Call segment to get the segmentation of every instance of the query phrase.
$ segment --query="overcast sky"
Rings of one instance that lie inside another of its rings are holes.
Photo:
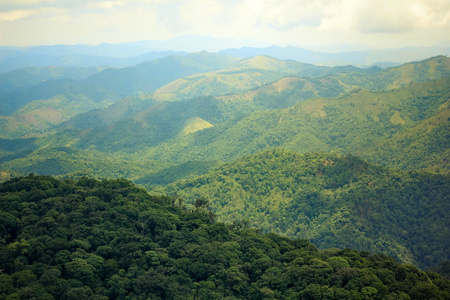
[[[209,36],[227,39],[251,39],[278,45],[327,45],[338,44],[361,45],[378,48],[413,46],[431,46],[437,44],[449,46],[450,34],[450,0],[131,0],[115,1],[87,0],[0,0],[0,45],[19,46],[85,43],[90,44],[128,42],[144,40],[163,40],[186,34]]]

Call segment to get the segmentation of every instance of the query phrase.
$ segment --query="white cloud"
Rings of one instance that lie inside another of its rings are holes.
[[[208,27],[213,26],[222,18],[221,14],[224,9],[223,5],[217,1],[213,0],[194,0],[192,1],[186,1],[185,4],[180,7],[179,14],[180,21],[182,22],[185,29],[190,27],[196,30],[209,29]]]
[[[51,8],[37,8],[33,9],[18,9],[10,11],[0,12],[0,23],[13,22],[15,22],[23,20],[29,18],[33,16],[42,16],[46,17],[61,14],[62,10],[61,9]]]
[[[352,30],[365,33],[391,33],[400,32],[439,25],[442,26],[448,25],[450,6],[450,1],[432,0],[427,1],[423,0],[368,0],[364,1],[354,0],[342,0],[328,3],[324,8],[324,14],[320,28],[323,30],[340,29],[345,30]]]
[[[53,0],[0,0],[0,20],[2,24],[0,39],[0,44],[28,43],[31,39],[25,36],[32,32],[52,32],[47,38],[57,43],[70,41],[74,43],[83,42],[111,42],[130,41],[140,39],[166,39],[182,34],[208,35],[220,38],[249,39],[261,40],[273,44],[293,44],[328,43],[334,41],[341,43],[399,44],[409,38],[411,43],[432,43],[446,39],[450,30],[450,0],[255,0]]]
[[[318,1],[292,0],[281,1],[275,0],[265,0],[261,1],[251,0],[246,0],[243,5],[247,7],[247,12],[252,13],[256,15],[259,23],[263,26],[267,26],[282,30],[289,29],[298,26],[316,26],[320,24],[321,12],[322,7]]]
[[[113,9],[117,7],[125,6],[125,3],[121,1],[100,1],[102,2],[93,3],[89,3],[87,7],[87,8],[100,9],[109,9],[109,10]]]
[[[21,9],[17,10],[16,10],[4,12],[0,12],[0,23],[7,22],[12,22],[21,20],[30,16],[37,13],[38,12],[34,10],[30,10]]]
[[[22,5],[40,5],[46,3],[51,3],[56,1],[54,0],[2,0],[1,5],[24,6]]]

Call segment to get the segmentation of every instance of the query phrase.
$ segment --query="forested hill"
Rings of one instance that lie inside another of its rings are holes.
[[[411,265],[401,264],[390,257],[345,249],[320,250],[305,240],[292,240],[273,234],[261,234],[256,230],[216,222],[205,201],[198,199],[192,207],[186,208],[180,199],[152,196],[123,179],[98,181],[86,178],[62,181],[50,177],[29,175],[21,178],[15,178],[0,184],[0,263],[2,270],[0,274],[0,299],[228,299],[450,299],[450,281],[433,272],[424,272]]]
[[[279,83],[264,87],[264,92],[254,98],[232,99],[234,97],[203,97],[177,102],[162,102],[141,110],[142,106],[138,103],[130,105],[131,99],[126,99],[110,107],[106,115],[98,111],[77,120],[90,128],[76,129],[65,129],[55,134],[33,139],[0,139],[0,161],[2,170],[27,174],[31,172],[50,175],[63,175],[77,171],[99,177],[124,177],[133,180],[161,172],[163,168],[182,163],[186,166],[195,161],[229,161],[273,147],[281,147],[303,153],[319,151],[336,151],[342,153],[352,153],[372,162],[394,168],[409,169],[426,169],[448,173],[448,158],[450,154],[449,116],[450,77],[429,82],[415,83],[407,87],[390,91],[377,91],[357,90],[335,98],[320,98],[304,100],[288,108],[248,112],[260,103],[277,104],[302,99],[303,91],[297,89],[298,82],[294,82],[281,92],[275,92]],[[172,178],[179,178],[179,172]],[[121,119],[125,114],[129,117]]]
[[[147,154],[153,158],[173,162],[183,162],[202,159],[228,161],[272,147],[281,147],[303,153],[318,151],[337,151],[343,153],[355,153],[364,158],[387,166],[414,169],[435,166],[448,170],[449,140],[449,113],[450,77],[429,82],[415,83],[407,87],[390,91],[369,91],[359,89],[336,98],[318,98],[302,101],[287,108],[260,111],[192,134],[168,141],[148,150]],[[247,102],[266,101],[275,102],[298,98],[299,89],[294,89],[273,95],[266,95]],[[129,143],[132,150],[138,145],[144,148],[143,140],[134,139],[137,144]],[[114,149],[115,144],[109,143],[107,149]],[[98,137],[92,141],[102,139]],[[212,105],[216,100],[211,100]]]
[[[9,93],[0,91],[0,137],[18,137],[44,131],[81,113],[107,106],[125,97],[146,94],[154,91],[162,86],[182,77],[194,74],[220,69],[235,63],[238,59],[231,57],[201,53],[184,56],[174,56],[145,62],[132,67],[122,68],[105,68],[80,80],[72,79],[79,71],[72,69],[72,77],[66,72],[65,76],[55,79],[47,75],[47,79],[34,85]],[[22,83],[23,78],[14,78],[14,71],[2,76],[9,79],[4,86],[7,91]],[[38,69],[28,81],[36,80],[47,73],[45,69]]]
[[[91,69],[80,70],[72,68],[57,69],[45,68],[10,72],[1,75],[3,83],[0,92],[0,120],[0,136],[4,138],[15,138],[39,134],[74,117],[78,120],[71,121],[65,126],[106,126],[117,119],[117,113],[110,122],[107,116],[116,113],[115,109],[109,110],[104,108],[124,97],[138,97],[133,101],[125,101],[131,112],[137,113],[133,108],[136,104],[141,109],[151,106],[156,101],[178,101],[198,97],[237,94],[238,99],[248,100],[253,95],[259,96],[250,107],[250,111],[272,108],[286,108],[300,101],[317,97],[335,97],[356,88],[372,90],[388,90],[407,86],[411,83],[439,79],[450,75],[450,59],[442,56],[383,70],[379,68],[361,69],[351,66],[336,67],[332,68],[306,64],[294,61],[283,61],[264,56],[240,60],[234,57],[204,53],[197,53],[184,56],[174,56],[142,63],[136,66],[119,69],[109,68],[101,68],[95,72]],[[263,93],[272,88],[259,90],[254,93],[253,89],[280,81],[273,85],[271,94]],[[100,114],[77,116],[94,109],[102,109]],[[101,122],[84,124],[84,120],[99,116]],[[248,112],[249,106],[236,111]],[[87,77],[89,70],[94,73]],[[129,117],[128,113],[121,117]],[[237,114],[232,109],[231,114]]]
[[[450,229],[449,225],[450,197],[450,177],[445,175],[436,175],[411,171],[397,171],[373,165],[353,156],[341,156],[333,153],[301,154],[283,150],[267,150],[260,153],[238,159],[206,174],[193,179],[179,181],[166,187],[165,193],[174,194],[187,200],[199,198],[209,199],[213,210],[222,221],[229,222],[237,221],[262,229],[266,232],[274,232],[293,238],[309,239],[321,249],[333,247],[354,249],[386,253],[394,256],[401,261],[411,263],[428,268],[450,258]]]

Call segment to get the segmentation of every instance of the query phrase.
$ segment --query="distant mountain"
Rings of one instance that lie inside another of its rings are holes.
[[[354,65],[359,66],[378,66],[382,67],[389,66],[393,64],[400,64],[412,61],[422,60],[428,57],[443,55],[450,55],[450,47],[424,47],[408,48],[390,49],[344,52],[334,53],[313,51],[291,46],[284,47],[276,46],[270,46],[272,47],[258,48],[247,47],[226,49],[218,52],[220,54],[225,54],[237,57],[245,58],[263,55],[268,55],[280,59],[291,59],[306,63],[330,66]]]
[[[100,67],[82,68],[68,67],[52,66],[50,67],[31,67],[19,69],[10,72],[0,73],[0,94],[13,94],[19,91],[52,79],[64,79],[62,78],[77,80],[81,80],[105,69]],[[7,113],[2,109],[2,115]]]
[[[147,61],[164,58],[175,55],[183,56],[188,54],[187,52],[179,51],[154,51],[136,56],[121,58],[123,57],[114,57],[95,55],[71,54],[62,55],[57,52],[53,55],[48,54],[32,55],[27,54],[21,55],[19,54],[12,57],[0,59],[0,72],[7,72],[22,68],[26,68],[33,67],[37,68],[42,67],[61,66],[68,67],[117,67],[128,67]]]
[[[361,87],[374,90],[398,88],[412,82],[428,80],[432,78],[439,78],[450,75],[450,59],[440,57],[394,68],[383,70],[374,68],[370,69],[361,69],[354,67],[322,67],[291,61],[283,61],[263,56],[243,60],[236,63],[233,67],[205,73],[198,74],[178,79],[159,89],[147,97],[144,102],[142,98],[134,99],[126,99],[110,107],[78,116],[64,124],[63,128],[88,128],[88,124],[95,126],[109,125],[115,121],[119,121],[120,116],[124,118],[139,109],[144,109],[153,105],[151,101],[172,101],[212,95],[224,95],[215,100],[220,117],[216,116],[208,121],[217,124],[236,117],[267,108],[285,108],[293,105],[298,102],[316,97],[336,97],[352,89]],[[165,106],[164,111],[171,109],[175,106]],[[233,93],[246,90],[247,92],[235,94]],[[110,128],[104,132],[110,132],[115,131]],[[183,107],[190,104],[177,104]],[[118,128],[123,128],[125,124],[121,124]],[[128,129],[129,133],[137,130]],[[265,82],[276,80],[270,84]]]
[[[56,66],[86,67],[99,66],[128,67],[149,60],[157,59],[173,55],[184,55],[195,52],[206,51],[230,55],[241,58],[246,58],[265,55],[280,59],[291,59],[306,63],[330,66],[340,66],[347,65],[388,67],[411,61],[421,60],[433,56],[450,54],[450,48],[441,46],[400,48],[372,50],[361,51],[321,52],[298,47],[290,46],[283,47],[250,40],[217,39],[206,36],[184,35],[162,41],[141,41],[128,43],[89,45],[82,44],[23,47],[0,47],[0,72],[11,71],[15,69],[31,67]]]
[[[428,268],[450,258],[448,251],[450,242],[447,238],[450,234],[450,230],[446,225],[450,220],[447,213],[450,209],[450,178],[446,176],[392,170],[374,166],[352,156],[341,156],[334,154],[309,154],[301,155],[291,152],[279,150],[268,150],[257,154],[240,158],[202,176],[177,182],[168,186],[164,191],[190,201],[197,199],[209,199],[211,207],[222,222],[242,222],[269,232],[274,232],[296,238],[309,239],[321,248],[349,248],[389,254],[404,262],[416,264],[424,268]]]
[[[32,56],[45,55],[52,56],[71,55],[102,56],[117,58],[128,58],[143,55],[151,52],[178,51],[194,52],[207,51],[214,52],[225,48],[249,46],[260,47],[267,44],[250,40],[217,39],[208,36],[188,35],[182,35],[166,40],[147,40],[134,42],[118,43],[103,43],[96,45],[83,44],[69,45],[60,44],[58,45],[46,45],[26,47],[14,47],[4,46],[0,47],[0,57],[5,58],[17,56]]]
[[[1,106],[6,113],[22,109],[9,117],[1,117],[4,121],[0,125],[5,128],[0,136],[7,137],[19,137],[27,130],[41,131],[68,119],[78,113],[108,105],[123,97],[149,93],[166,84],[178,78],[201,72],[209,71],[226,67],[238,60],[229,56],[222,56],[202,53],[185,56],[174,56],[137,65],[133,67],[118,69],[108,68],[81,80],[65,79],[51,79],[12,94],[0,95]],[[23,116],[23,112],[32,110],[36,106],[31,102],[39,100],[39,108],[54,110],[55,106],[55,100],[63,99],[65,103],[59,108],[63,111],[58,111],[58,118],[52,118],[53,114],[46,118],[46,114],[40,114],[39,124],[49,124],[43,127],[37,124],[31,126],[26,122],[21,121],[28,118]]]
[[[259,47],[268,45],[264,43],[248,40],[240,41],[229,39],[222,40],[206,36],[185,35],[162,41],[140,41],[136,42],[112,44],[104,43],[96,45],[79,44],[75,45],[58,45],[23,47],[0,47],[0,72],[5,72],[14,70],[19,68],[53,66],[89,67],[94,66],[128,67],[145,61],[163,58],[174,55],[186,55],[189,53],[205,51],[216,52],[223,49],[231,47],[242,47],[246,45]]]

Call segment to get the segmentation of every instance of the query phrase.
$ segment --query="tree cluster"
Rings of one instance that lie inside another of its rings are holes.
[[[373,165],[355,156],[326,153],[301,154],[280,149],[272,149],[238,159],[204,175],[169,185],[163,191],[170,194],[175,193],[189,201],[199,197],[210,199],[212,208],[221,221],[247,220],[250,226],[260,228],[265,232],[274,232],[292,238],[309,239],[321,249],[333,247],[340,248],[350,248],[362,251],[380,252],[393,256],[403,262],[415,264],[423,268],[429,268],[450,259],[450,239],[450,229],[447,225],[450,221],[448,214],[450,210],[450,180],[448,175],[411,171],[395,170]]]
[[[60,181],[51,177],[30,175],[25,177],[11,179],[0,185],[0,267],[0,299],[392,299],[448,299],[450,295],[450,282],[436,273],[422,271],[413,266],[398,263],[391,257],[346,249],[319,250],[306,240],[293,240],[273,234],[263,234],[257,230],[246,228],[245,223],[224,224],[215,222],[206,199],[198,199],[192,207],[186,206],[180,198],[156,197],[122,179],[98,181],[90,178]]]

